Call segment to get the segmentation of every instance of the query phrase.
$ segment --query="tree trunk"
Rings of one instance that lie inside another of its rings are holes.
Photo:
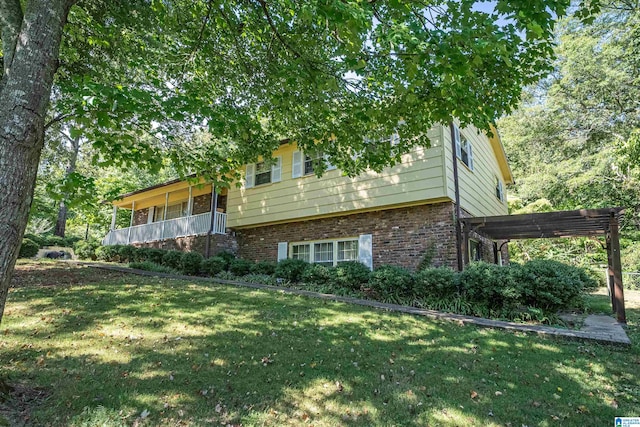
[[[66,201],[69,195],[65,193],[59,205],[58,213],[54,235],[65,238],[68,207],[67,209]],[[80,138],[79,136],[73,139],[63,135],[68,138],[72,145],[72,151],[70,161],[65,173],[65,179],[69,177],[70,174],[74,173],[76,169],[77,159],[79,155],[80,145]]]
[[[37,170],[44,139],[44,124],[54,76],[57,68],[59,49],[64,26],[73,0],[28,0],[23,14],[19,0],[0,0],[0,23],[2,30],[4,56],[11,55],[11,62],[5,65],[5,72],[0,82],[0,189],[0,275],[0,322],[3,314],[11,278],[25,228],[33,195]],[[20,30],[15,39],[5,39],[5,34],[13,34],[5,28],[16,28],[17,24]],[[15,50],[6,52],[14,46]]]

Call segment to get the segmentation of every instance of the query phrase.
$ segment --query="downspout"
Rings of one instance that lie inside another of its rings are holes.
[[[457,159],[455,137],[454,125],[452,121],[449,125],[450,127],[451,145],[452,151],[454,183],[455,205],[455,220],[456,242],[457,265],[458,271],[462,271],[464,267],[462,245],[463,244],[461,222],[460,194],[459,189],[458,166]]]
[[[212,232],[217,223],[216,219],[217,205],[217,195],[215,190],[215,186],[212,182],[211,205],[211,213],[210,226],[207,235],[205,250],[205,257],[208,258],[210,257],[211,237]]]

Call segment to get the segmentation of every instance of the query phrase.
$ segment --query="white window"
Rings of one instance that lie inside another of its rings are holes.
[[[327,171],[336,169],[337,168],[328,161],[328,156],[322,153],[312,155],[308,155],[300,151],[293,151],[292,168],[292,178],[298,178],[307,175],[313,175],[315,172],[314,168],[319,162],[324,161],[326,164],[326,169]]]
[[[183,217],[188,215],[188,201],[182,201],[184,202],[174,203],[167,206],[166,211],[166,218],[165,215],[165,205],[155,206],[153,210],[153,222],[157,222],[167,220]]]
[[[309,263],[311,259],[310,256],[311,251],[310,244],[293,244],[291,251],[291,258],[296,259],[300,259]]]
[[[292,243],[290,244],[289,257],[295,259],[300,259],[311,263],[315,263],[330,266],[335,266],[341,262],[352,261],[360,261],[370,267],[369,262],[370,254],[360,255],[359,238],[350,238],[348,239],[339,239]]]
[[[358,261],[358,241],[355,240],[351,241],[339,241],[337,249],[337,263],[348,261]]]
[[[245,188],[252,188],[252,187],[281,181],[282,161],[282,157],[280,156],[274,157],[274,162],[267,162],[263,161],[258,163],[254,163],[246,165]]]
[[[462,136],[458,127],[454,125],[454,135],[456,151],[456,155],[469,169],[473,170],[473,155],[472,146],[469,140]]]
[[[496,189],[495,187],[496,192],[496,196],[500,201],[504,201],[504,192],[503,185],[502,181],[498,178],[496,176]]]

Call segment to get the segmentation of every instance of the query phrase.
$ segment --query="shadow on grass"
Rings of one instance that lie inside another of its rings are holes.
[[[151,413],[142,422],[157,425],[224,423],[250,425],[423,425],[546,425],[557,418],[567,425],[605,425],[619,414],[633,414],[638,404],[638,344],[629,349],[548,339],[530,335],[470,327],[294,296],[228,287],[130,276],[102,284],[48,288],[23,288],[12,290],[4,327],[1,362],[13,380],[29,379],[53,393],[34,414],[34,424],[64,425],[96,422],[108,416],[116,423],[132,424],[144,409]],[[627,312],[633,323],[632,341],[637,343],[637,308]]]

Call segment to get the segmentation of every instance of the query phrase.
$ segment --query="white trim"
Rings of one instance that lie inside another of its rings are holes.
[[[288,243],[288,249],[289,257],[293,255],[293,247],[302,245],[309,246],[309,263],[315,263],[315,245],[317,244],[332,243],[332,265],[336,267],[339,263],[338,258],[338,242],[358,242],[358,254],[360,251],[359,237],[342,237],[338,238],[317,240],[302,241],[292,242]],[[359,261],[359,255],[357,255],[355,259],[351,260],[340,260],[343,261]]]
[[[193,206],[192,187],[193,186],[189,186],[188,202],[187,211],[187,216],[192,216]]]
[[[358,239],[358,260],[367,267],[371,270],[373,270],[373,252],[372,247],[373,247],[371,234],[366,234],[364,235],[360,235]]]
[[[127,240],[127,244],[131,243],[130,242],[131,232],[131,227],[133,227],[133,223],[135,211],[135,201],[133,201],[132,204],[132,208],[130,220],[130,226],[128,231]]]
[[[148,211],[148,215],[147,224],[150,224],[154,222],[155,208],[155,206],[150,206]]]
[[[277,260],[278,262],[282,260],[287,258],[287,252],[288,246],[287,242],[280,242],[278,243],[277,256]]]
[[[246,165],[245,182],[245,189],[252,188],[254,187],[255,177],[255,170],[256,166],[255,163],[251,163]]]
[[[271,171],[271,181],[272,183],[279,182],[282,180],[282,156],[276,156],[275,158],[274,156],[275,162],[272,166]]]
[[[304,156],[301,151],[294,151],[292,155],[292,178],[298,178],[302,176],[303,172]]]
[[[111,231],[115,230],[116,224],[117,211],[118,207],[114,205],[113,208],[112,215],[112,219],[110,229]]]

